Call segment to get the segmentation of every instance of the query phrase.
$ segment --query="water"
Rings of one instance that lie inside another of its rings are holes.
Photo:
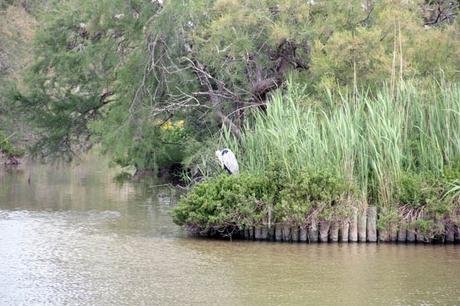
[[[301,305],[460,305],[460,248],[456,246],[334,244],[287,244],[219,241],[191,238],[171,222],[170,211],[175,204],[178,192],[154,183],[131,183],[120,186],[113,182],[114,171],[106,168],[105,163],[90,158],[77,167],[62,167],[28,164],[21,170],[6,172],[0,169],[0,305]]]

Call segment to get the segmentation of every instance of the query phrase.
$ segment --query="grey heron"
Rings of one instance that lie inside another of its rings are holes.
[[[216,151],[215,154],[218,159],[220,163],[222,168],[228,172],[230,174],[235,174],[239,173],[239,168],[237,160],[234,154],[230,149],[226,148],[225,149]]]

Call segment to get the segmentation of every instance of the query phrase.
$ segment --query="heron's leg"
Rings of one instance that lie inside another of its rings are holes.
[[[224,164],[224,171],[225,169],[228,173],[229,174],[231,175],[232,173]]]

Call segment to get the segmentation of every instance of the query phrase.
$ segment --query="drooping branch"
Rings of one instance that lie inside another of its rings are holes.
[[[232,132],[237,138],[241,138],[241,133],[239,127],[231,121],[228,117],[224,115],[221,109],[222,97],[228,97],[228,93],[234,96],[237,96],[234,94],[225,87],[223,83],[218,81],[213,77],[211,75],[200,61],[193,55],[193,51],[190,45],[186,43],[185,47],[187,51],[190,55],[190,58],[186,58],[192,65],[193,70],[199,81],[201,86],[206,92],[213,107],[213,111],[219,121],[228,126]],[[218,84],[216,90],[213,86],[212,81]]]
[[[454,1],[441,0],[432,2],[431,1],[422,6],[425,22],[425,26],[436,26],[446,22],[448,23],[452,23],[459,12],[460,6],[460,1]]]

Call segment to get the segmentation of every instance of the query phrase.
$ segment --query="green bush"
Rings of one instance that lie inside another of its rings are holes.
[[[321,220],[330,220],[338,216],[347,217],[349,210],[345,196],[351,191],[349,185],[343,180],[335,176],[331,172],[323,171],[303,171],[300,175],[296,175],[280,192],[280,199],[275,208],[276,221],[287,222],[298,225],[302,225],[310,222],[309,217],[314,215]]]
[[[194,186],[192,190],[180,201],[179,205],[174,211],[174,222],[180,225],[186,225],[190,231],[195,233],[210,234],[221,233],[230,235],[236,229],[261,223],[263,218],[267,215],[268,208],[271,202],[270,180],[265,176],[258,176],[245,174],[230,176],[223,174]]]
[[[344,200],[345,196],[350,190],[343,180],[337,178],[327,172],[306,171],[293,176],[293,179],[288,179],[284,173],[276,171],[277,167],[273,167],[270,171],[260,174],[221,175],[194,186],[190,192],[180,201],[179,205],[174,211],[174,222],[180,225],[185,225],[190,232],[211,235],[217,234],[230,235],[236,230],[255,225],[281,222],[299,225],[304,225],[308,224],[310,216],[314,215],[323,220],[328,220],[346,214],[349,208]]]
[[[427,206],[436,206],[440,204],[444,190],[443,181],[436,179],[430,173],[417,174],[408,172],[404,172],[396,186],[398,190],[396,196],[400,206],[406,205],[411,208],[415,209]]]
[[[455,189],[451,188],[454,186],[459,173],[452,167],[447,167],[442,176],[436,176],[431,173],[425,173],[403,172],[397,183],[397,190],[395,194],[395,202],[399,208],[400,214],[390,216],[385,210],[379,214],[380,222],[384,227],[398,222],[401,217],[409,215],[414,216],[410,227],[422,233],[428,238],[432,238],[436,235],[444,233],[446,224],[456,221],[454,214],[460,203],[456,199]]]

